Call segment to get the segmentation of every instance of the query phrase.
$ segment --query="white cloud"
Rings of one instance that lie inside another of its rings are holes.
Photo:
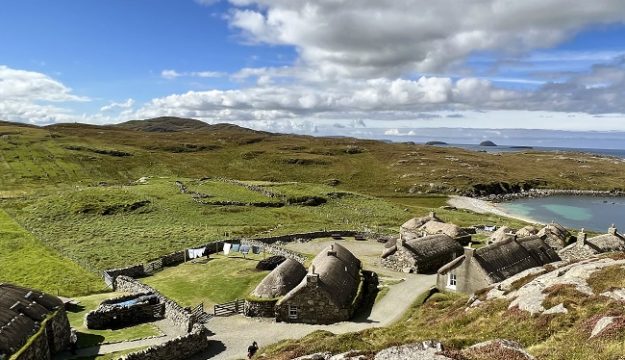
[[[433,1],[411,0],[361,0],[356,3],[332,0],[229,0],[235,7],[229,18],[231,26],[240,30],[250,42],[296,46],[304,65],[314,68],[326,77],[396,77],[413,71],[424,72],[441,70],[477,51],[492,51],[511,54],[520,54],[532,50],[551,47],[571,37],[578,31],[591,24],[619,23],[625,21],[625,3],[621,0],[604,0],[597,2],[576,2],[573,6],[569,0],[516,1],[504,0],[443,0]]]
[[[209,71],[185,72],[179,72],[175,70],[171,69],[167,69],[161,71],[161,77],[165,79],[172,80],[181,77],[188,77],[211,78],[215,78],[225,76],[225,74],[221,72]]]
[[[117,109],[122,109],[120,110],[128,109],[132,108],[135,103],[135,99],[130,98],[123,102],[111,102],[111,103],[100,108],[100,111],[103,112],[109,111]]]
[[[215,4],[221,0],[193,0],[197,3],[203,6],[210,6]]]

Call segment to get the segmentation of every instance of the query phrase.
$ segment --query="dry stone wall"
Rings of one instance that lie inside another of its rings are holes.
[[[164,317],[170,321],[175,326],[185,333],[189,332],[197,321],[194,315],[189,311],[178,304],[174,301],[164,296],[154,289],[149,286],[144,284],[137,280],[126,276],[118,276],[115,282],[115,289],[119,291],[134,293],[152,293],[158,297],[161,303],[163,303],[165,308]]]
[[[189,333],[183,336],[175,338],[162,344],[149,347],[143,350],[122,356],[119,360],[160,360],[164,359],[173,360],[187,360],[196,354],[207,350],[209,346],[207,337],[211,334],[205,327],[198,324],[195,324]]]
[[[260,300],[246,299],[244,307],[244,315],[250,317],[264,317],[271,318],[275,317],[275,306],[278,300],[277,299],[271,300]]]

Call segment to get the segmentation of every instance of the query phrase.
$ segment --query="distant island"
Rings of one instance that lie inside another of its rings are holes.
[[[448,145],[448,143],[441,141],[429,141],[424,144],[426,145]]]
[[[478,145],[481,146],[488,146],[493,147],[498,146],[495,143],[489,140],[485,141],[483,141]]]
[[[510,146],[511,149],[533,149],[533,147],[531,146]]]

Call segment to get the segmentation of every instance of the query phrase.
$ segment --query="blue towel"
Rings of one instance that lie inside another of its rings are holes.
[[[239,252],[240,248],[240,244],[233,244],[232,247],[231,251],[235,252]]]
[[[249,247],[248,245],[242,245],[240,249],[240,251],[243,253],[247,253],[245,254],[249,253],[250,248]]]

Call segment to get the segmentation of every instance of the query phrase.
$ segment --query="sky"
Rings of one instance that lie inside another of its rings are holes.
[[[625,0],[572,1],[568,0],[234,0],[56,0],[3,1],[0,21],[0,119],[41,125],[62,122],[105,124],[161,116],[191,117],[211,123],[227,122],[262,130],[294,133],[404,139],[432,128],[512,129],[564,130],[571,132],[625,132]]]

